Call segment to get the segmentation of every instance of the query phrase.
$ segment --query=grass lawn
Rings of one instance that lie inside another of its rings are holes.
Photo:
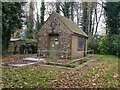
[[[65,88],[70,88],[68,87],[75,88],[82,88],[80,87],[87,88],[95,87],[102,88],[118,88],[118,84],[119,80],[118,75],[118,60],[120,60],[120,58],[118,59],[117,57],[108,55],[95,55],[96,58],[100,60],[100,62],[88,70],[84,72],[80,73],[79,72],[79,71],[68,72],[62,71],[48,70],[44,70],[39,68],[35,66],[29,66],[20,68],[4,67],[2,69],[3,72],[1,73],[3,74],[2,77],[3,83],[0,85],[4,88],[24,88],[50,88],[50,87],[54,88],[58,87]]]

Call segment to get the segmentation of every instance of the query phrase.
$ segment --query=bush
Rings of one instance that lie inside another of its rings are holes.
[[[120,57],[120,35],[115,35],[111,37],[112,42],[113,46],[111,49],[112,50],[112,54],[117,56]]]
[[[102,37],[99,43],[99,47],[98,47],[100,54],[108,54],[115,55],[120,57],[120,38],[119,40],[120,36],[119,35],[115,35],[110,37],[106,36]]]
[[[105,37],[102,37],[99,43],[99,47],[98,47],[100,54],[108,54],[109,52],[108,53],[109,49],[109,40],[107,36],[103,36]]]
[[[88,50],[94,50],[95,53],[99,53],[98,46],[99,43],[98,43],[100,40],[101,36],[97,35],[88,39]]]
[[[94,41],[96,40],[89,40],[88,43],[88,50],[94,50],[95,53],[98,53],[98,43]]]

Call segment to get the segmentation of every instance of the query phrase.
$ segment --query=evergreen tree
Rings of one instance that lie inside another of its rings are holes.
[[[88,11],[87,13],[88,9],[88,2],[83,2],[83,13],[82,26],[83,31],[87,34],[88,34]]]
[[[60,2],[56,2],[56,12],[59,13],[60,13]]]
[[[63,12],[65,17],[69,18],[70,14],[69,14],[70,2],[64,2]]]
[[[119,34],[120,36],[120,2],[106,2],[105,10],[106,16],[106,25],[108,29],[108,33],[110,37],[112,35]]]
[[[42,0],[41,5],[40,12],[41,10],[41,28],[44,23],[45,10],[45,4],[44,0]]]
[[[99,45],[100,49],[100,50],[102,53],[115,55],[119,57],[120,57],[120,48],[119,50],[120,46],[120,38],[119,40],[120,36],[120,2],[106,2],[105,6],[103,6],[105,11],[106,19],[107,36],[107,40],[106,38],[105,41],[102,41],[101,39],[101,44]],[[107,47],[107,51],[106,49]]]
[[[8,50],[9,42],[10,42],[11,34],[14,33],[15,30],[22,27],[22,19],[21,19],[23,11],[22,9],[22,5],[25,3],[17,2],[3,2],[2,5],[2,54],[6,54]]]

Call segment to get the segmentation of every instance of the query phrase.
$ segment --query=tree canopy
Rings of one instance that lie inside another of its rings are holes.
[[[8,53],[7,52],[7,51],[10,39],[12,32],[13,34],[15,30],[22,27],[22,13],[23,15],[22,5],[25,3],[15,2],[3,2],[2,5],[2,54]]]

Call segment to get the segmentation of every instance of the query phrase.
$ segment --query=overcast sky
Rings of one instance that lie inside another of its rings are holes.
[[[103,14],[101,18],[98,26],[98,34],[102,35],[101,34],[105,34],[105,20],[104,20],[104,15]],[[39,9],[38,11],[39,11],[40,14],[41,0],[34,0],[36,3],[38,7],[37,7]],[[45,2],[55,2],[56,0],[45,0]],[[45,15],[45,22],[49,16],[49,15]],[[34,14],[35,14],[35,18],[36,18],[36,14],[35,13],[36,13],[36,8],[35,8],[35,11]],[[98,5],[98,8],[102,7],[100,5]],[[74,1],[78,1],[81,2],[80,0],[74,0]],[[48,7],[49,9],[53,7]],[[28,11],[28,9],[25,10]],[[98,13],[98,16],[99,16],[99,13]],[[62,0],[63,2],[64,0]],[[30,1],[30,0],[27,1]],[[101,2],[99,1],[99,2]],[[32,1],[33,1],[33,0]],[[58,1],[58,0],[57,0]],[[69,1],[69,0],[68,0]],[[84,0],[85,1],[85,0]],[[87,1],[88,1],[88,0]],[[93,0],[92,0],[93,1]],[[95,0],[96,1],[96,0]]]

